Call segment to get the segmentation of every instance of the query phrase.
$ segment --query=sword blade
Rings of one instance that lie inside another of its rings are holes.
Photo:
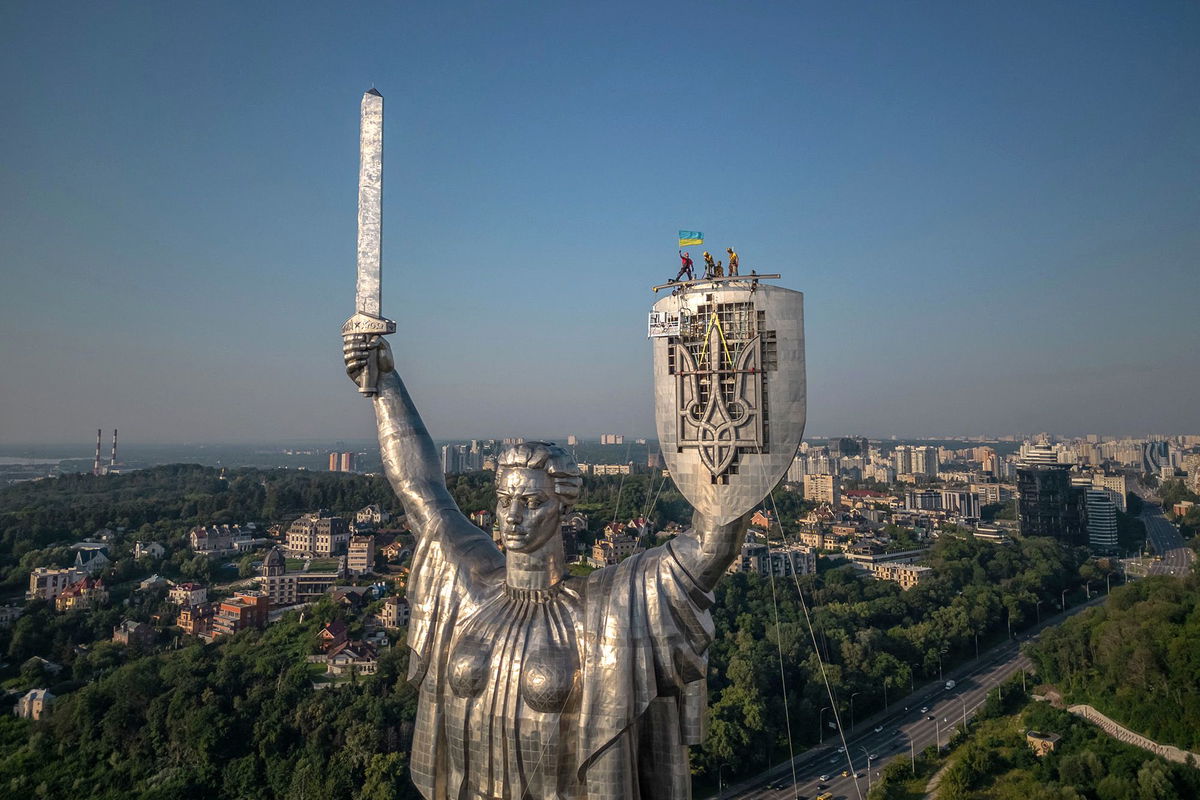
[[[383,97],[377,90],[372,89],[363,94],[360,121],[360,159],[358,209],[356,312],[372,317],[381,317],[381,273],[382,219],[381,208],[383,153]]]

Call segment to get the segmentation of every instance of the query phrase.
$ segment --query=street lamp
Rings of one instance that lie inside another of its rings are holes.
[[[1066,611],[1065,596],[1068,590],[1064,589],[1061,594],[1061,610]]]
[[[851,721],[851,728],[853,729],[855,726],[854,703],[854,698],[862,692],[856,692],[851,695],[850,699]]]
[[[1086,596],[1090,601],[1090,579],[1085,582],[1085,588]]]
[[[968,723],[967,722],[965,699],[960,693],[959,698],[962,705],[963,725],[964,735],[965,735]]]
[[[830,710],[833,708],[830,706],[826,706],[821,709],[819,716],[819,731],[820,743],[824,744],[823,743],[823,735],[824,728],[823,719],[823,715],[826,710]]]
[[[939,754],[941,749],[940,740],[940,726],[937,719],[935,714],[935,732],[937,747]]]
[[[1040,605],[1045,601],[1038,600],[1036,604],[1037,624],[1041,625],[1040,624]]]
[[[868,780],[868,793],[870,793],[871,787],[871,757],[869,751],[864,747],[860,747],[867,759],[866,768]]]

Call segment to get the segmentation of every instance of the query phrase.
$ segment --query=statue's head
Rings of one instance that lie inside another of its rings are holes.
[[[578,499],[582,484],[581,471],[567,451],[555,444],[543,442],[529,442],[512,446],[501,453],[497,467],[497,517],[505,548],[510,551],[528,553],[539,550],[560,533],[560,521],[563,513],[572,507]]]

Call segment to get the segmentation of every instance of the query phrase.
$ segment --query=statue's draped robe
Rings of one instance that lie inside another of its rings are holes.
[[[536,769],[568,775],[530,786],[520,764],[506,750],[516,743],[492,741],[489,753],[468,757],[467,775],[451,768],[451,743],[447,732],[464,730],[463,706],[451,692],[449,656],[465,626],[478,636],[484,615],[472,625],[472,617],[484,607],[494,610],[504,587],[504,558],[489,537],[454,509],[434,514],[417,544],[407,593],[412,609],[409,633],[411,652],[409,678],[420,691],[411,765],[413,781],[427,800],[445,800],[479,796],[575,798],[590,800],[685,800],[690,797],[690,777],[686,747],[702,740],[707,650],[712,638],[711,593],[703,590],[683,568],[679,557],[700,546],[695,538],[686,535],[580,579],[571,578],[564,589],[574,601],[573,627],[579,668],[570,697],[559,717],[562,736],[574,738],[554,749],[570,764],[536,764]],[[488,678],[513,691],[500,694],[520,696],[520,664],[499,667]],[[480,785],[500,787],[480,796]]]

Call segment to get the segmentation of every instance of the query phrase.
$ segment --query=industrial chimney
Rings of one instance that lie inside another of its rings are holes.
[[[110,467],[115,467],[117,464],[117,429],[114,429],[112,443]]]
[[[97,435],[95,457],[93,471],[93,476],[99,476],[101,472],[101,445],[102,429],[97,429]]]

